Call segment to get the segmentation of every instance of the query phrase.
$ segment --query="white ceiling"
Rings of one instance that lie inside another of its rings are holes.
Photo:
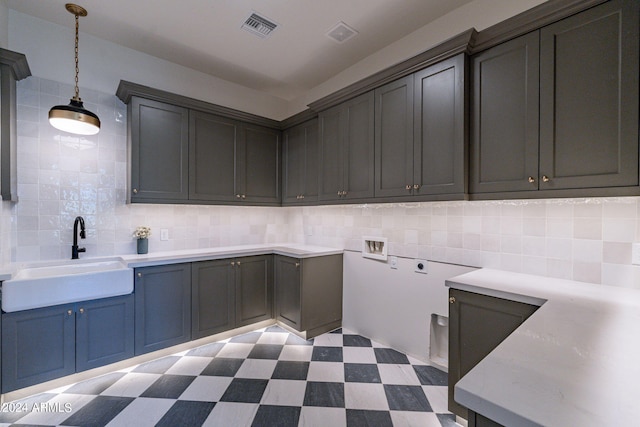
[[[88,9],[88,16],[80,19],[80,31],[251,88],[288,100],[296,98],[371,54],[472,0],[184,0],[178,1],[160,0],[79,0],[78,4]],[[73,28],[75,18],[64,8],[65,0],[7,0],[11,9],[62,25]],[[265,40],[239,28],[253,10],[279,24],[278,28]],[[343,44],[336,43],[324,34],[341,20],[360,33]]]

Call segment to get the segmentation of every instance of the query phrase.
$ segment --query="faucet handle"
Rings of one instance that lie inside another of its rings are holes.
[[[82,253],[86,252],[86,248],[82,247],[83,248],[79,248],[78,247],[77,252]]]

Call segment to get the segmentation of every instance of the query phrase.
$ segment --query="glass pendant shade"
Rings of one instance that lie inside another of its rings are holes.
[[[69,105],[59,105],[52,107],[49,113],[49,121],[52,126],[59,130],[71,133],[83,135],[93,135],[98,133],[100,129],[100,121],[97,115],[92,112],[85,109],[83,105],[82,101],[71,99]]]

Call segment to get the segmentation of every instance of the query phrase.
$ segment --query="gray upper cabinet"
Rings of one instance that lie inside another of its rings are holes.
[[[280,175],[280,131],[256,125],[244,125],[243,140],[239,154],[240,161],[236,164],[236,168],[240,171],[239,182],[237,186],[240,190],[236,197],[240,196],[241,200],[258,204],[279,204],[281,184]]]
[[[241,126],[238,121],[211,114],[194,111],[190,115],[189,138],[190,177],[189,182],[189,196],[190,200],[209,201],[220,201],[233,202],[241,191],[236,187],[237,177],[236,169],[238,146],[242,138],[241,131]]]
[[[564,196],[626,194],[621,187],[628,187],[631,195],[638,188],[638,85],[640,3],[632,0],[612,0],[480,53],[473,58],[471,193],[496,193],[521,195],[528,190],[530,196],[544,197],[556,194]]]
[[[339,200],[344,201],[356,199],[372,198],[374,194],[374,93],[371,91],[366,93],[320,113],[319,118],[320,145],[319,178],[319,186],[318,199],[325,201]]]
[[[540,96],[541,110],[540,133],[540,189],[627,186],[638,186],[638,82],[640,1],[634,0],[617,0],[609,2],[541,29],[540,64],[541,81]]]
[[[539,33],[536,31],[497,46],[474,56],[472,60],[473,75],[471,156],[470,169],[470,192],[475,193],[537,190],[538,162],[539,108]]]
[[[317,201],[318,191],[318,120],[314,119],[288,129],[283,133],[283,204],[287,205],[311,203]]]
[[[456,194],[463,196],[466,190],[466,161],[465,55],[462,54],[436,64],[416,73],[376,89],[375,144],[375,197],[411,196],[426,199],[433,195]]]
[[[188,180],[188,136],[189,114],[187,109],[164,103],[137,97],[133,97],[129,106],[130,128],[130,164],[131,202],[177,202],[186,201],[189,195]]]

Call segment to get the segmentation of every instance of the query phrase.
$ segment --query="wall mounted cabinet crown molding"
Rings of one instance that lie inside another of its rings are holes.
[[[26,58],[23,54],[0,48],[0,192],[2,200],[17,201],[17,157],[16,148],[17,138],[16,125],[16,82],[30,76],[31,74]]]

